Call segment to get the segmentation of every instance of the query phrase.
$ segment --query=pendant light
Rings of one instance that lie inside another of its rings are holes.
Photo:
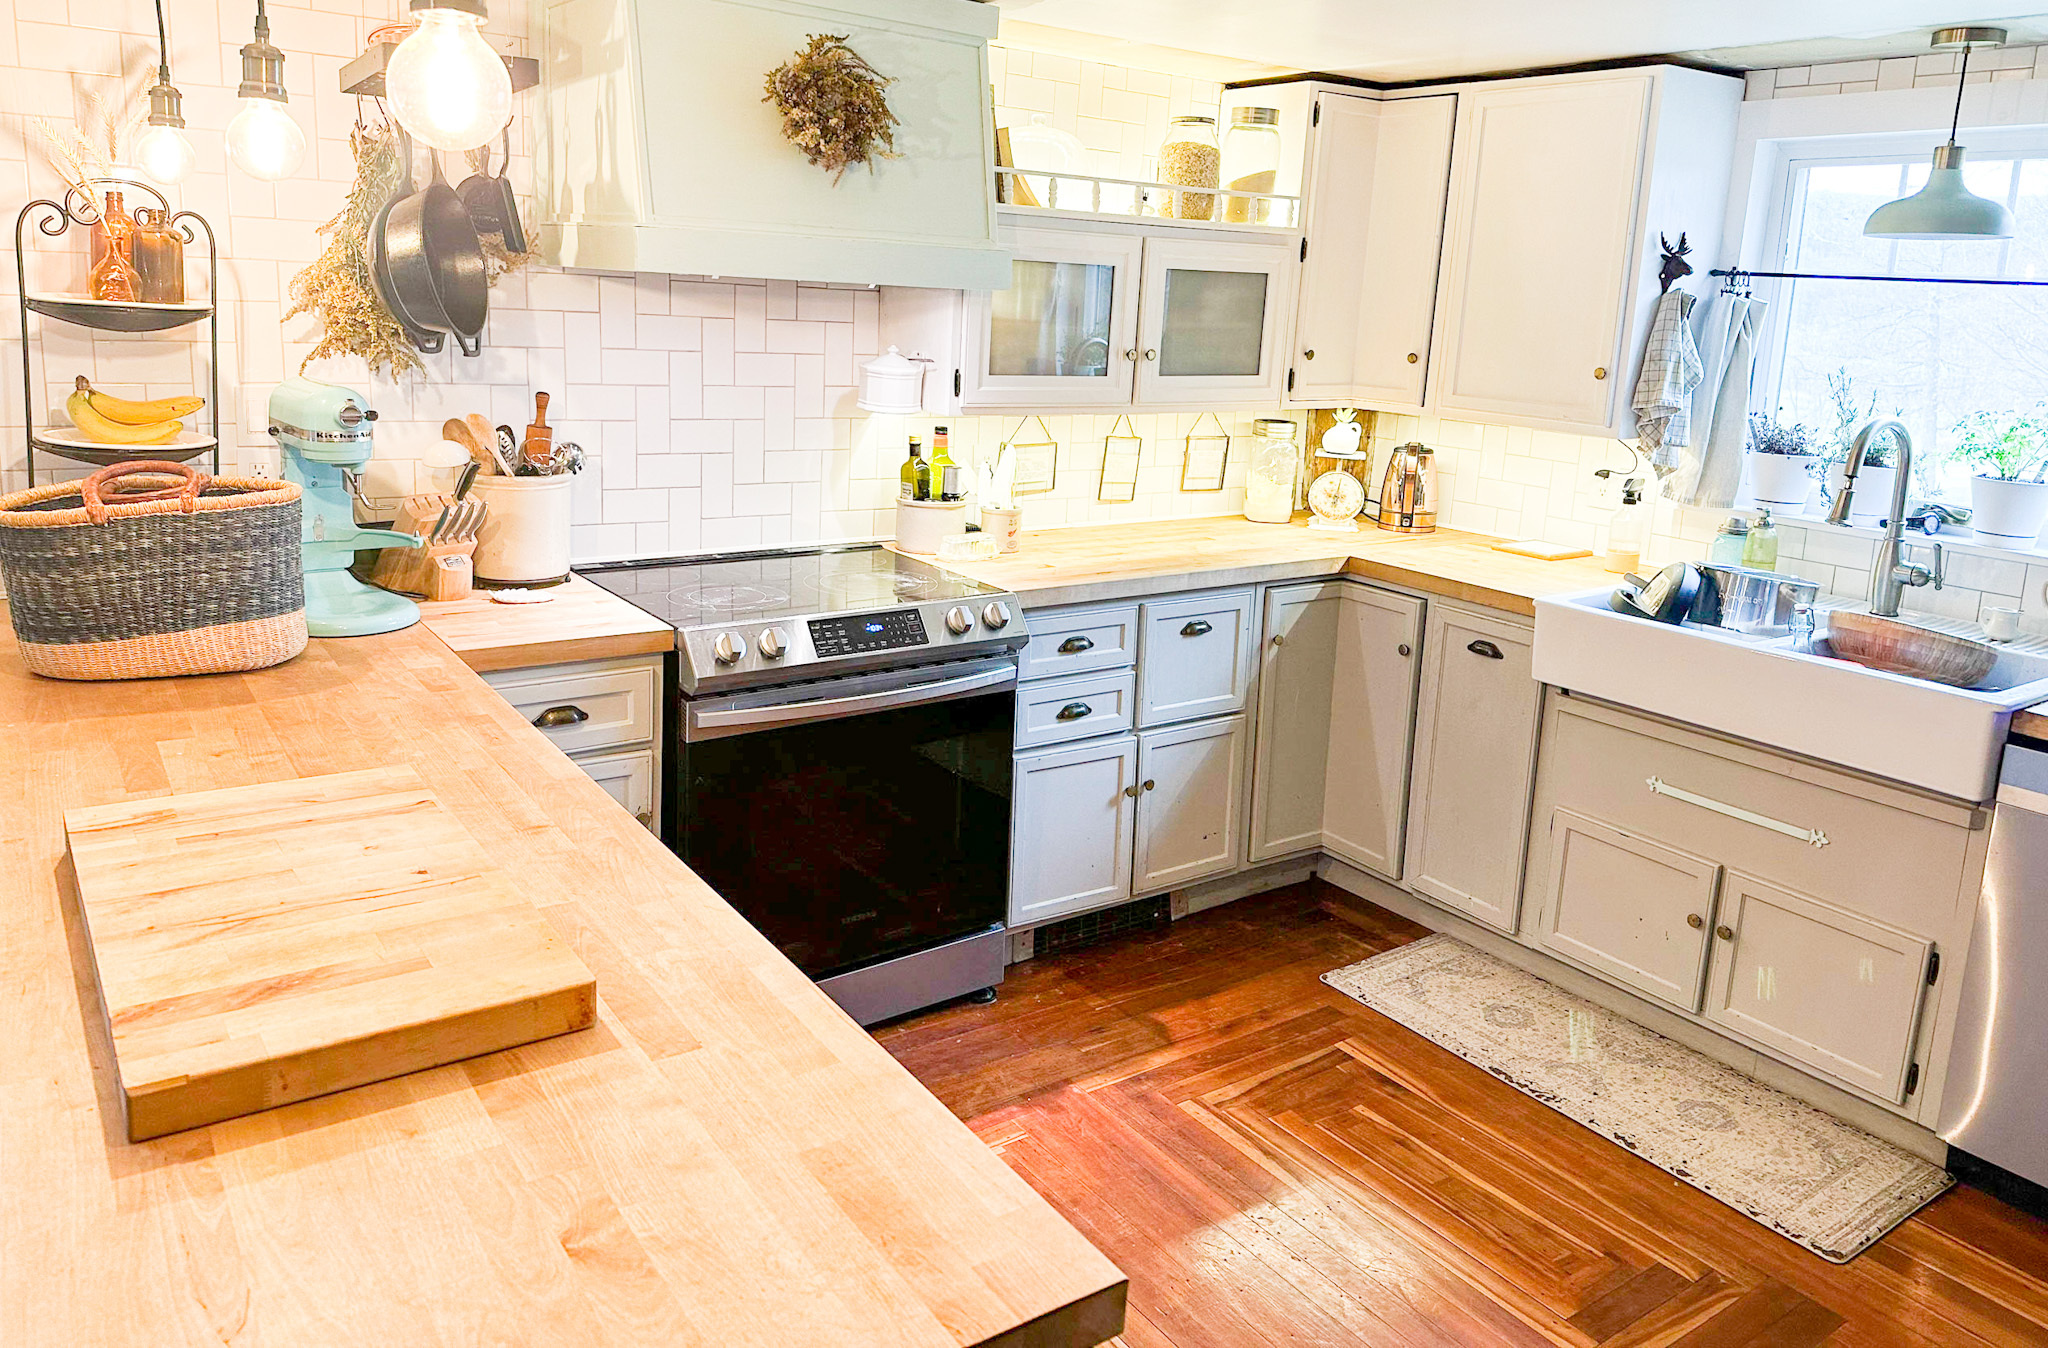
[[[488,16],[483,0],[411,0],[411,10],[420,24],[393,52],[385,72],[386,90],[393,116],[414,138],[442,151],[460,152],[482,145],[496,136],[511,118],[512,83],[503,59],[484,42],[479,29]]]
[[[1932,170],[1925,186],[1918,192],[1879,207],[1867,220],[1863,232],[1868,237],[1908,240],[1955,241],[2010,238],[2016,230],[2013,216],[2004,204],[1970,193],[1963,181],[1964,148],[1955,143],[1970,50],[2003,46],[2007,31],[1991,27],[1956,27],[1935,31],[1931,45],[1934,51],[1962,51],[1955,113],[1948,142],[1934,150]]]
[[[270,28],[262,0],[257,0],[253,41],[241,48],[242,80],[237,92],[242,106],[227,127],[226,138],[229,157],[250,176],[265,181],[277,181],[291,176],[299,168],[305,149],[305,136],[286,108],[288,96],[283,85],[284,53],[270,42]]]
[[[159,30],[160,60],[156,83],[149,91],[150,108],[147,128],[134,144],[135,163],[147,177],[160,184],[169,185],[182,181],[195,164],[196,154],[183,129],[186,124],[182,115],[180,91],[171,83],[163,5],[162,0],[156,0],[156,17]]]

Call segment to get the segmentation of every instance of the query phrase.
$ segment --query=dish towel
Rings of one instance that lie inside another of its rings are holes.
[[[1694,409],[1694,420],[1700,428],[1698,453],[1688,456],[1690,463],[1671,484],[1671,498],[1685,505],[1718,508],[1732,507],[1739,488],[1747,439],[1752,375],[1767,303],[1747,296],[1722,295],[1707,314],[1702,351],[1706,372]]]
[[[1662,294],[1654,312],[1633,402],[1641,448],[1660,477],[1670,476],[1682,466],[1676,449],[1689,443],[1690,395],[1703,376],[1702,363],[1687,320],[1694,298],[1689,292],[1673,289]]]

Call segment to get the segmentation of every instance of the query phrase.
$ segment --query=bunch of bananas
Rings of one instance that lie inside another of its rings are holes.
[[[204,405],[204,399],[192,395],[140,402],[119,398],[94,389],[85,375],[76,376],[75,391],[67,398],[66,409],[75,428],[87,439],[107,444],[142,445],[164,444],[174,439],[183,428],[182,418]]]

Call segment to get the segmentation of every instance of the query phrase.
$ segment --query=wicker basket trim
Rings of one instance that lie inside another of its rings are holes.
[[[79,485],[72,481],[27,489],[0,497],[0,528],[48,528],[86,525],[94,522],[84,504],[69,509],[37,510],[29,508],[67,495],[79,496]],[[299,500],[302,490],[297,484],[262,478],[217,477],[210,480],[209,490],[228,489],[234,495],[201,496],[193,505],[196,512],[223,511],[284,504]],[[183,502],[175,498],[105,506],[108,521],[160,514],[184,513]],[[156,480],[166,485],[179,485],[179,479],[166,476]]]

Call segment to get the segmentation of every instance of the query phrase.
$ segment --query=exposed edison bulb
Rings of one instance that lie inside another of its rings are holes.
[[[196,164],[196,153],[185,133],[177,127],[166,125],[150,125],[137,139],[133,152],[136,165],[147,177],[160,184],[169,185],[182,181]]]
[[[249,97],[241,100],[241,109],[229,123],[226,133],[227,150],[234,162],[251,176],[263,181],[277,181],[291,176],[301,164],[305,148],[305,136],[282,102],[266,97]]]
[[[386,72],[387,95],[394,116],[413,137],[441,151],[464,151],[486,143],[505,126],[513,109],[510,77],[502,59],[481,39],[479,16],[449,9],[420,10],[420,26],[393,51]]]

